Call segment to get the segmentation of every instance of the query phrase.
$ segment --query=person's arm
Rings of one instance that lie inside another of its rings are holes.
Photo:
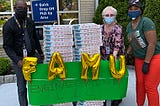
[[[129,45],[127,50],[127,54],[131,54],[132,52],[132,50],[131,45]]]
[[[123,38],[122,35],[122,27],[118,27],[120,28],[117,28],[115,36],[115,41],[114,45],[113,54],[115,57],[116,58],[121,46],[121,43],[123,39],[121,38]]]
[[[13,36],[14,38],[12,30],[9,25],[10,24],[5,24],[3,27],[3,47],[6,53],[11,59],[12,61],[18,64],[18,63],[22,58],[18,56],[17,55],[13,49],[12,45],[13,47],[13,38],[14,40]]]
[[[144,62],[149,63],[150,63],[150,61],[154,53],[157,40],[156,33],[156,31],[154,30],[149,31],[145,32],[145,37],[147,41],[148,44],[147,49],[147,50]]]
[[[146,50],[147,48],[144,60],[144,63],[142,67],[142,71],[145,75],[146,74],[149,72],[149,68],[150,64],[149,64],[153,55],[154,55],[156,43],[157,41],[156,31],[156,27],[153,21],[150,19],[146,17],[142,19],[144,20],[143,23],[143,29],[145,37],[147,44],[148,44]]]
[[[145,74],[147,74],[149,70],[149,64],[152,57],[154,53],[157,40],[156,35],[156,31],[155,30],[151,30],[146,32],[145,33],[145,37],[146,39],[148,44],[147,49],[146,55],[144,61],[144,63],[142,67],[142,72]]]

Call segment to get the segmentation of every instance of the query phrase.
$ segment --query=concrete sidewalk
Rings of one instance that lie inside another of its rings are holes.
[[[0,85],[0,106],[19,106],[18,102],[17,89],[16,83],[7,83],[9,84],[4,84]],[[128,84],[127,94],[125,98],[124,98],[122,102],[119,106],[136,106],[136,100],[135,85],[135,76],[134,69],[130,67],[131,68],[128,68],[129,73]],[[60,105],[53,105],[56,106],[71,106],[71,104],[69,103],[64,105],[60,104],[62,105],[58,104]],[[93,105],[93,102],[90,102],[90,104],[86,106],[101,106],[99,105]],[[145,104],[144,106],[147,106],[147,98]],[[159,87],[159,93],[160,91],[160,85]]]

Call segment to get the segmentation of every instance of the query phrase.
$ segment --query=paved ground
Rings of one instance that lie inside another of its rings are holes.
[[[17,94],[17,90],[16,83],[9,83],[11,84],[6,84],[0,85],[0,106],[19,106],[18,103]],[[136,106],[135,95],[135,77],[134,70],[133,68],[129,68],[129,80],[128,84],[127,95],[123,100],[123,102],[118,106]],[[64,104],[54,105],[55,106],[71,106],[71,105],[69,102],[68,104]],[[89,102],[87,106],[100,106],[100,104],[98,105],[93,105],[93,102]],[[144,106],[147,106],[147,99],[146,102]],[[160,92],[160,88],[159,86],[159,90]]]

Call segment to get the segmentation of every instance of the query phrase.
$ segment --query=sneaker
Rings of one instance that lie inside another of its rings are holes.
[[[118,100],[113,100],[111,104],[111,106],[118,106],[122,101],[122,99]]]

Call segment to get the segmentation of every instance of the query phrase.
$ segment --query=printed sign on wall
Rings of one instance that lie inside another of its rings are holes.
[[[39,22],[52,22],[57,20],[57,5],[56,0],[32,0],[32,14],[34,22],[38,23]]]

